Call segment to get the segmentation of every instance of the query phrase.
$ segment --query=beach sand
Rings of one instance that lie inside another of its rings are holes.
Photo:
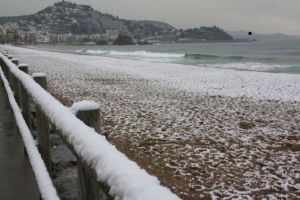
[[[131,159],[135,161],[150,173],[158,177],[161,182],[185,200],[212,199],[231,199],[239,197],[243,199],[269,199],[276,198],[297,199],[300,195],[300,79],[299,75],[251,72],[223,69],[215,69],[173,64],[148,62],[51,52],[8,46],[3,47],[19,59],[21,63],[27,63],[30,67],[30,72],[44,72],[48,74],[49,91],[66,105],[82,100],[93,100],[101,104],[101,123],[106,132],[109,141],[114,144]]]

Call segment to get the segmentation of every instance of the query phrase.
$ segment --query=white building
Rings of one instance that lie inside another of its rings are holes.
[[[94,40],[101,40],[102,38],[101,34],[92,34],[94,35],[89,35],[89,39]]]
[[[118,38],[119,34],[119,30],[115,29],[113,30],[106,30],[107,39],[108,38],[112,40],[114,40]]]
[[[37,32],[36,37],[36,42],[39,43],[49,43],[50,41],[50,34],[49,36],[48,32]]]

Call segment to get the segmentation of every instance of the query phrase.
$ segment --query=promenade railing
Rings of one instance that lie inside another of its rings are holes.
[[[161,185],[157,178],[148,174],[145,170],[141,169],[136,163],[130,160],[114,146],[107,141],[104,135],[101,134],[100,113],[100,106],[94,102],[86,102],[76,103],[72,106],[73,112],[69,108],[64,106],[49,93],[47,91],[47,78],[45,73],[36,73],[31,76],[28,73],[28,66],[24,64],[19,64],[19,61],[11,56],[0,53],[0,60],[1,72],[5,80],[7,79],[16,101],[20,109],[29,131],[32,129],[31,124],[30,101],[32,101],[36,107],[38,148],[48,172],[50,178],[52,174],[52,169],[50,145],[50,128],[55,129],[55,131],[77,158],[80,198],[86,200],[118,199],[139,200],[176,200],[181,199],[165,187]],[[39,188],[42,194],[43,188]]]

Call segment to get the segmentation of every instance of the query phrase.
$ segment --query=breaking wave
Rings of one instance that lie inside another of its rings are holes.
[[[244,56],[220,56],[216,55],[200,54],[191,54],[187,53],[186,55],[185,53],[185,58],[189,59],[202,60],[212,60],[210,59],[219,60],[237,61],[244,61],[256,59],[260,61],[271,61],[275,59],[273,58],[267,57],[259,58],[255,58]]]
[[[91,54],[104,54],[108,53],[108,51],[100,50],[86,50],[86,53]]]
[[[109,51],[97,50],[90,50],[85,49],[81,50],[76,50],[75,53],[79,53],[94,54],[104,54],[108,52]]]
[[[107,54],[115,56],[126,56],[135,57],[152,58],[182,58],[186,55],[184,54],[166,53],[159,53],[143,51],[135,51],[129,52],[115,51],[111,51]]]
[[[214,64],[199,64],[199,66],[204,67],[220,68],[229,69],[247,70],[252,71],[272,71],[276,72],[276,71],[280,72],[282,68],[283,69],[291,67],[289,65],[285,65],[267,64],[255,62],[236,62],[238,63]]]
[[[277,59],[270,57],[251,57],[236,55],[238,56],[212,55],[195,53],[197,54],[189,53],[174,53],[160,52],[138,51],[118,51],[114,50],[92,49],[85,49],[81,50],[76,50],[75,53],[86,54],[90,54],[118,58],[124,58],[140,60],[154,62],[166,62],[197,65],[202,67],[221,68],[227,69],[246,70],[251,71],[274,72],[281,72],[296,73],[296,74],[300,73],[300,66],[295,66],[280,64],[275,64]]]
[[[184,58],[185,56],[185,54],[173,53],[163,53],[143,51],[122,51],[106,50],[108,51],[102,50],[90,50],[84,49],[86,50],[76,50],[75,53],[90,54],[107,55],[105,56],[117,57],[128,58],[145,59],[149,58],[149,59],[153,58],[154,59],[168,59]]]

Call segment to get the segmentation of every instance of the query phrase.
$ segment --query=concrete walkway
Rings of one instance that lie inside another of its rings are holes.
[[[16,125],[12,111],[10,110],[9,103],[6,96],[5,90],[3,86],[2,80],[0,78],[0,200],[39,200],[39,193],[33,172],[32,171],[28,158],[24,156],[24,146]]]

